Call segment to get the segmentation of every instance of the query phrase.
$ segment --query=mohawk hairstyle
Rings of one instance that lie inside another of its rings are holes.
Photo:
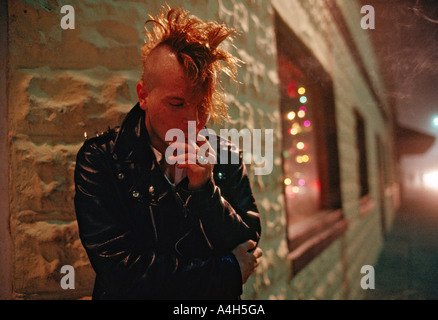
[[[240,61],[227,51],[218,47],[227,37],[232,41],[235,30],[213,21],[203,21],[181,8],[172,9],[168,6],[162,8],[159,14],[155,17],[150,16],[150,19],[145,22],[146,38],[142,50],[143,72],[142,79],[145,79],[145,73],[144,62],[152,50],[161,45],[168,45],[177,56],[193,86],[206,95],[202,103],[202,113],[211,115],[212,121],[228,120],[227,108],[224,101],[224,91],[218,79],[219,74],[223,72],[236,82],[237,66]],[[152,31],[148,31],[147,23],[153,23]]]

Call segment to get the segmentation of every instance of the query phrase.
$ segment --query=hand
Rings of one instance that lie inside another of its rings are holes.
[[[263,251],[258,247],[256,248],[257,243],[253,240],[249,240],[241,244],[236,247],[232,252],[235,256],[238,261],[240,268],[242,276],[242,284],[246,283],[250,275],[254,272],[255,268],[259,265],[259,258],[263,255]]]
[[[198,142],[201,147],[200,147],[194,142],[190,141],[182,143],[180,142],[174,142],[173,147],[177,149],[180,148],[185,150],[185,153],[176,156],[172,156],[172,160],[177,162],[177,168],[187,168],[187,177],[189,181],[188,186],[189,190],[196,190],[200,188],[211,178],[214,165],[216,161],[216,153],[208,142],[204,136],[204,141]],[[197,156],[204,156],[208,149],[208,157],[206,157],[204,162],[197,161]]]

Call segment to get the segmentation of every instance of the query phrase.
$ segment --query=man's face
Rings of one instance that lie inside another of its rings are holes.
[[[145,79],[137,85],[137,92],[141,109],[146,110],[146,126],[151,139],[152,145],[163,153],[168,144],[165,140],[165,136],[168,130],[173,129],[179,129],[183,131],[187,138],[188,128],[188,121],[196,121],[197,126],[197,130],[196,134],[204,127],[207,121],[207,116],[200,114],[199,110],[204,97],[198,90],[192,88],[190,81],[187,78],[182,67],[177,59],[176,55],[167,47],[163,46],[153,50],[147,59],[146,66]]]

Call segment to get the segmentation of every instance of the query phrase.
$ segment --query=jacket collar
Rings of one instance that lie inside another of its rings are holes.
[[[169,190],[169,186],[164,179],[163,175],[156,162],[145,123],[145,111],[141,109],[137,103],[126,116],[115,139],[113,156],[126,167],[130,168],[133,180],[129,191],[139,200],[149,197],[152,203],[158,201],[167,194]]]
[[[132,162],[148,164],[150,169],[151,164],[152,166],[153,153],[151,149],[149,135],[146,128],[145,121],[145,111],[140,108],[139,103],[137,103],[126,116],[115,139],[114,146],[114,153],[119,160],[125,162]]]

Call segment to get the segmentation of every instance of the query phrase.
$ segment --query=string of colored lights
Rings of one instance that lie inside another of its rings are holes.
[[[305,95],[306,89],[303,85],[296,90],[296,93],[290,90],[293,86],[289,86],[288,93],[290,97],[298,100],[301,105],[297,111],[289,111],[286,116],[291,122],[288,132],[290,135],[298,138],[303,131],[303,130],[310,129],[311,125],[311,121],[307,117],[307,110],[308,99]],[[284,150],[284,157],[287,158],[296,153],[295,158],[295,162],[299,165],[310,161],[310,157],[308,153],[309,145],[299,138],[298,142],[292,143],[294,150]],[[293,198],[300,192],[300,188],[306,185],[306,181],[303,173],[298,171],[299,172],[295,172],[294,177],[286,177],[284,180],[286,194],[289,198]],[[298,96],[295,94],[298,93]]]

